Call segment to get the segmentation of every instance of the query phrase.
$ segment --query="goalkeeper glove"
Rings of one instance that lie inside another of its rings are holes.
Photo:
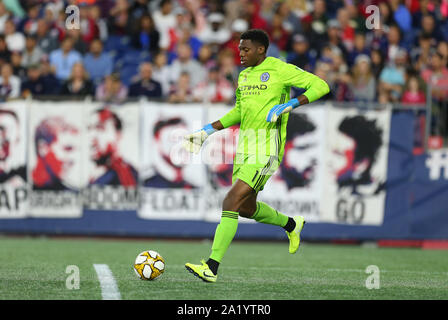
[[[184,141],[183,146],[187,151],[196,153],[197,154],[205,140],[212,134],[217,131],[217,130],[213,128],[211,124],[208,124],[201,129],[191,134],[184,136]]]
[[[266,118],[267,123],[268,122],[276,122],[279,116],[284,113],[287,113],[298,107],[300,103],[297,98],[294,98],[287,102],[287,103],[276,105],[270,110]]]

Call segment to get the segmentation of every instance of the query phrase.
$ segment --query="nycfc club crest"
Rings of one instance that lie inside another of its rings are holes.
[[[270,77],[270,74],[267,72],[266,72],[262,74],[260,78],[261,81],[264,82],[268,81]]]

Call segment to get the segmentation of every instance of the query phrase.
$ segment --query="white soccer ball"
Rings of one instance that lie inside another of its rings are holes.
[[[153,280],[161,276],[165,269],[165,262],[162,256],[157,252],[152,250],[148,250],[139,254],[136,258],[134,264],[134,270],[136,274],[140,279],[145,280]]]

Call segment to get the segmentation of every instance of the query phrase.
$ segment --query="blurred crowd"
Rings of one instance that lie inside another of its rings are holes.
[[[90,96],[105,102],[119,103],[130,97],[145,97],[178,103],[187,102],[217,102],[232,103],[240,68],[238,48],[240,34],[251,28],[260,28],[268,32],[271,42],[268,53],[316,74],[326,80],[332,91],[324,98],[337,101],[424,104],[426,100],[426,86],[431,82],[432,98],[438,101],[447,101],[448,94],[448,0],[198,0],[0,0],[0,95],[3,100],[43,95]],[[375,4],[379,9],[379,19],[368,17],[373,13],[365,8]],[[79,20],[75,11],[65,9],[74,4],[79,10]],[[367,20],[380,23],[370,29]]]

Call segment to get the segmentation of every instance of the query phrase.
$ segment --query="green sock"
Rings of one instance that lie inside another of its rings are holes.
[[[223,211],[222,214],[221,220],[219,224],[216,229],[213,243],[212,248],[212,252],[210,258],[220,263],[223,257],[234,237],[236,233],[238,224],[238,212],[228,211]]]
[[[288,222],[289,217],[279,212],[263,202],[259,201],[257,201],[257,208],[254,214],[251,218],[261,223],[274,225],[282,227],[284,227]]]

